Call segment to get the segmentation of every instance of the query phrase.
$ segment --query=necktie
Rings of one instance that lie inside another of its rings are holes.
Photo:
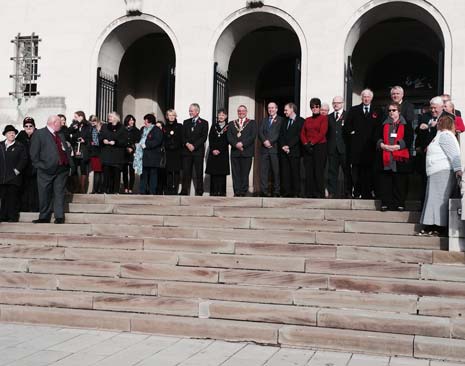
[[[336,121],[337,121],[339,117],[339,113],[337,112],[335,112],[335,117]]]
[[[367,117],[369,113],[369,109],[368,106],[365,106],[364,109],[364,113],[365,117]]]
[[[287,127],[288,130],[292,125],[293,123],[293,119],[289,119]]]
[[[271,118],[273,117],[269,117],[269,120],[268,129],[271,129],[273,119]]]

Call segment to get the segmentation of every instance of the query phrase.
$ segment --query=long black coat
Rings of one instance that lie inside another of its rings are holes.
[[[198,118],[194,126],[192,119],[188,119],[183,122],[183,156],[205,156],[205,143],[207,139],[208,135],[208,122],[202,118]],[[192,152],[186,147],[186,143],[194,144],[194,149]]]
[[[28,160],[27,164],[23,172],[23,176],[26,177],[31,177],[36,175],[37,173],[36,169],[33,167],[32,162],[30,155],[30,147],[32,136],[28,136],[26,132],[23,130],[21,131],[20,131],[15,140],[21,143],[22,143],[25,149],[27,154]]]
[[[297,115],[292,125],[288,130],[287,126],[289,121],[285,120],[281,127],[279,139],[279,153],[290,157],[297,158],[301,156],[301,147],[300,134],[304,123],[304,119]],[[290,151],[288,155],[282,149],[283,146],[289,146]]]
[[[238,130],[235,124],[235,121],[231,121],[228,126],[227,136],[229,144],[231,145],[231,157],[253,157],[255,149],[255,142],[257,135],[257,125],[255,120],[248,120],[239,136],[238,135]],[[238,150],[236,147],[237,142],[242,142],[243,146],[243,151]]]
[[[174,123],[166,123],[164,130],[164,143],[166,155],[166,163],[165,167],[167,171],[180,171],[182,168],[182,162],[183,140],[183,125],[175,121]]]
[[[80,157],[86,161],[89,159],[89,149],[91,134],[90,136],[91,127],[87,121],[83,120],[81,123],[73,122],[71,126],[70,126],[68,130],[70,142],[76,157],[76,153],[79,145]],[[78,141],[81,137],[84,141],[79,144]]]
[[[136,147],[135,148],[136,143],[138,143],[141,137],[141,133],[139,129],[138,128],[134,126],[135,127],[126,127],[127,133],[127,147],[125,153],[126,163],[129,164],[133,162],[134,155]],[[128,148],[132,149],[132,150],[131,154],[128,150]]]
[[[163,145],[163,133],[161,129],[156,126],[154,126],[148,134],[145,141],[145,147],[143,151],[143,167],[160,167],[161,157],[161,149]],[[141,134],[142,134],[145,127],[141,129]]]
[[[114,166],[122,166],[126,162],[125,156],[125,152],[127,144],[127,131],[125,127],[120,123],[116,124],[117,125],[107,124],[103,125],[101,129],[99,139],[102,147],[101,152],[101,160],[103,165]],[[105,139],[109,141],[115,141],[115,145],[105,145],[103,142]]]
[[[229,145],[227,135],[228,124],[226,124],[222,130],[218,123],[215,123],[210,130],[209,137],[209,152],[207,160],[206,174],[215,175],[230,175],[229,154]],[[219,150],[220,154],[215,156],[213,154],[213,150]]]
[[[369,115],[365,117],[362,104],[350,108],[346,118],[343,130],[349,144],[348,151],[348,158],[350,163],[357,165],[372,165],[376,155],[376,144],[377,138],[376,134],[381,123],[382,117],[382,113],[378,110],[371,108]]]
[[[5,141],[0,143],[0,185],[7,184],[21,186],[22,182],[22,174],[28,162],[28,158],[26,150],[23,144],[17,141],[12,145],[7,148],[6,147]],[[21,173],[18,176],[14,171],[15,169]]]

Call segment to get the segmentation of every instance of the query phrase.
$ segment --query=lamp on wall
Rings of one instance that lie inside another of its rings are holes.
[[[259,8],[263,7],[264,6],[264,2],[263,1],[251,0],[246,2],[246,8],[250,9]]]
[[[125,0],[126,6],[126,11],[127,15],[132,16],[138,16],[142,14],[142,6],[143,0]]]

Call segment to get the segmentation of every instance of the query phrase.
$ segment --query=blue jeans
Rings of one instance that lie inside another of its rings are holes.
[[[148,194],[155,195],[157,190],[158,172],[158,168],[154,167],[143,167],[143,171],[140,178],[140,194]]]

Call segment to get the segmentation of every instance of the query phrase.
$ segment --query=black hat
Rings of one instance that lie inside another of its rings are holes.
[[[5,134],[11,131],[14,131],[16,136],[17,133],[18,135],[18,130],[16,130],[16,128],[12,125],[8,125],[4,128],[3,135],[7,135]]]
[[[32,124],[35,128],[35,122],[33,118],[31,117],[25,117],[23,121],[23,127],[27,124]]]

